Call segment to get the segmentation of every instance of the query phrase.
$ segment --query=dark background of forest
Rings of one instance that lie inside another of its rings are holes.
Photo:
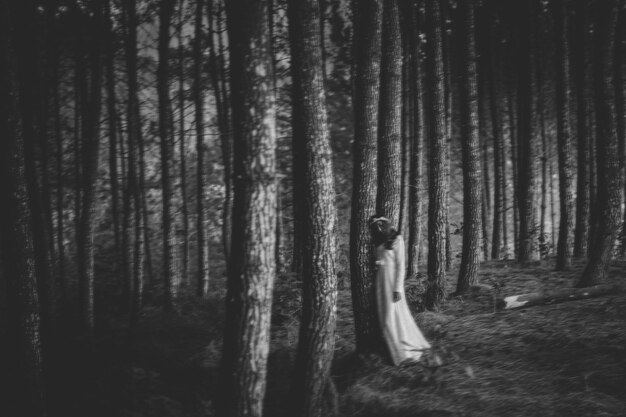
[[[624,415],[626,379],[626,298],[622,293],[626,251],[626,4],[617,0],[231,0],[0,0],[1,52],[0,196],[3,213],[0,226],[0,372],[4,386],[0,415],[247,416],[272,415]],[[407,301],[434,348],[421,363],[391,368],[379,334],[375,314],[369,217],[376,214],[388,216],[407,242]],[[501,310],[504,296],[532,293],[535,306],[521,311]],[[558,304],[583,293],[601,297]]]

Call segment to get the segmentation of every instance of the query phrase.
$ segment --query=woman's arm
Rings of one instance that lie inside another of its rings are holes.
[[[394,295],[394,301],[399,301],[399,295],[403,292],[404,288],[404,284],[406,271],[405,252],[405,248],[403,239],[400,234],[396,239],[393,247],[394,255],[396,266],[395,270]],[[395,293],[399,293],[397,297]]]

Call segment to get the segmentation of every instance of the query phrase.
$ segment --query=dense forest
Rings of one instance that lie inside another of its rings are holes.
[[[0,0],[0,382],[0,416],[520,416],[623,415],[626,405],[626,295],[622,292],[626,273],[626,3],[619,0],[101,0]],[[406,242],[406,298],[432,348],[420,362],[391,367],[376,316],[373,250],[369,223],[373,215],[387,217]]]

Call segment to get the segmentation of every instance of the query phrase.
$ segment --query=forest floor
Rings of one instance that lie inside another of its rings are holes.
[[[449,298],[440,313],[417,313],[416,319],[433,346],[432,352],[421,363],[395,367],[376,357],[359,357],[354,354],[353,327],[349,286],[340,289],[335,361],[333,372],[337,390],[340,416],[369,416],[626,416],[626,292],[596,298],[508,311],[494,311],[494,288],[499,288],[498,297],[572,286],[582,269],[582,263],[567,272],[556,272],[548,261],[521,268],[512,262],[502,261],[484,263],[480,272],[480,286],[468,296]],[[134,417],[212,416],[212,393],[218,383],[217,372],[220,357],[224,292],[216,289],[207,303],[187,300],[178,314],[165,316],[156,308],[146,310],[132,346],[118,329],[125,327],[121,318],[104,322],[96,353],[98,363],[91,396],[85,398],[95,415]],[[289,391],[294,353],[298,332],[299,288],[291,278],[285,277],[276,284],[265,415],[270,417],[291,416],[284,405]],[[624,284],[626,264],[615,264],[610,271],[609,282]],[[454,269],[449,274],[450,290],[457,276]],[[408,282],[409,302],[416,283]],[[78,414],[78,408],[68,407],[69,415]],[[224,287],[216,279],[215,288]]]

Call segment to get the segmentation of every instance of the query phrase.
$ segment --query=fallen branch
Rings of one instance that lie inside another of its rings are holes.
[[[622,289],[617,285],[604,284],[583,288],[566,288],[550,291],[532,293],[510,296],[498,301],[498,308],[506,310],[512,309],[570,301],[595,297],[608,294],[613,294],[618,292]]]

